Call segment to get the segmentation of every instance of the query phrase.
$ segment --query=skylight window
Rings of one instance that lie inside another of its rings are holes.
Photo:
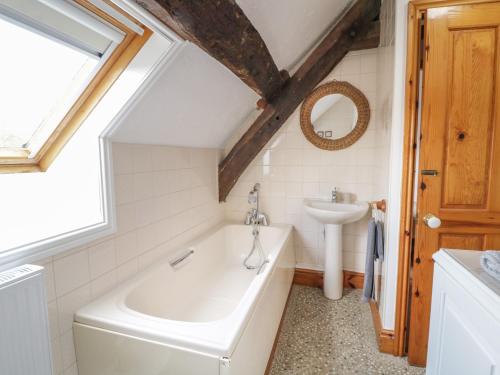
[[[16,0],[0,0],[0,47],[4,52],[0,61],[0,172],[44,171],[67,141],[125,67],[122,55],[130,47],[136,51],[132,54],[126,54],[129,62],[150,35],[149,30],[145,30],[119,11],[102,0],[85,1],[43,0],[20,1]],[[102,9],[94,5],[102,4]],[[141,43],[132,43],[136,39]]]
[[[0,148],[17,148],[26,149],[30,154],[37,151],[31,148],[36,145],[38,136],[39,140],[48,136],[55,128],[93,75],[93,71],[99,63],[99,59],[95,57],[4,20],[0,19],[0,33],[2,41],[2,51],[10,51],[0,58],[0,100],[2,107],[0,114]]]

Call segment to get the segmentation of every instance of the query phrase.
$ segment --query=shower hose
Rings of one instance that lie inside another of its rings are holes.
[[[252,232],[253,238],[253,242],[251,250],[243,262],[245,267],[248,269],[258,269],[257,275],[259,274],[263,268],[263,267],[269,260],[267,259],[261,244],[259,236],[259,223],[253,223],[253,228]]]

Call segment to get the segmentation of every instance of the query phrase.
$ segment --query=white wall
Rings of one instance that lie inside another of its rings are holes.
[[[391,131],[391,143],[389,168],[390,172],[389,179],[389,190],[388,211],[386,216],[387,228],[386,242],[387,254],[383,272],[385,276],[382,288],[384,297],[379,308],[382,320],[382,328],[390,330],[394,329],[395,319],[396,296],[398,269],[399,241],[402,177],[402,160],[403,152],[405,79],[406,57],[407,17],[407,6],[408,0],[395,0],[395,26],[393,82],[393,103],[391,117],[392,126]]]
[[[392,121],[394,86],[394,58],[395,50],[394,46],[395,32],[394,16],[395,16],[395,0],[385,0],[382,4],[380,17],[381,25],[380,46],[378,50],[377,77],[377,90],[378,110],[379,121],[383,130],[378,143],[383,144],[383,167],[377,172],[380,177],[379,181],[383,181],[384,196],[388,198],[389,169],[391,145],[391,134],[394,125]],[[394,252],[393,248],[386,241],[385,252],[385,261],[377,263],[376,272],[381,277],[377,279],[377,289],[380,293],[378,298],[380,314],[383,317],[385,313],[384,308],[387,289],[386,281],[391,278],[386,275],[387,269],[386,264],[390,262]],[[389,231],[389,224],[386,216],[385,238],[387,238]],[[389,206],[393,199],[391,196],[391,200],[387,199]]]
[[[271,222],[285,222],[295,225],[295,243],[299,268],[323,269],[324,240],[322,224],[307,216],[301,207],[304,197],[319,197],[330,198],[333,187],[338,187],[345,198],[367,201],[384,198],[385,185],[378,175],[383,166],[384,156],[383,148],[388,147],[388,143],[377,143],[384,131],[378,122],[376,93],[377,49],[349,53],[324,81],[345,80],[362,90],[369,100],[372,112],[371,120],[367,131],[359,141],[347,149],[339,151],[326,151],[318,149],[307,141],[300,129],[298,108],[248,168],[228,197],[226,205],[226,217],[242,221],[248,208],[247,195],[255,182],[261,182],[262,209],[270,216]],[[367,216],[363,221],[344,226],[344,269],[353,271],[364,272],[366,241]],[[245,129],[244,127],[233,138],[226,148],[226,153]]]
[[[37,262],[45,267],[46,286],[49,311],[54,367],[54,374],[61,375],[77,374],[71,325],[74,312],[80,307],[99,296],[151,264],[177,246],[188,241],[223,219],[223,209],[218,203],[216,173],[220,152],[216,150],[121,144],[113,144],[116,194],[117,233],[66,253]]]

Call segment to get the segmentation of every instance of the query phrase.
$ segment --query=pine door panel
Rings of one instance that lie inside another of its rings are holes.
[[[446,145],[444,167],[443,194],[442,207],[473,207],[482,208],[486,206],[487,202],[489,181],[490,159],[493,125],[492,116],[494,81],[495,76],[496,28],[487,29],[459,30],[450,31],[450,51],[449,55],[451,62],[448,79],[450,96],[449,100],[448,117],[446,123]]]
[[[441,248],[474,249],[500,249],[500,112],[500,64],[500,1],[494,3],[436,8],[427,10],[425,25],[425,47],[421,122],[421,144],[419,158],[419,176],[417,196],[417,210],[418,218],[415,230],[415,244],[413,260],[408,348],[408,358],[410,363],[423,366],[426,362],[427,347],[432,289],[433,267],[432,255]],[[427,228],[422,219],[427,213],[441,218],[442,226],[437,229]],[[435,170],[438,175],[422,175],[421,170]]]
[[[485,249],[500,249],[500,234],[494,234],[487,237],[485,243]]]
[[[485,236],[482,234],[475,234],[453,233],[440,233],[439,240],[439,248],[471,249],[469,250],[483,249]]]

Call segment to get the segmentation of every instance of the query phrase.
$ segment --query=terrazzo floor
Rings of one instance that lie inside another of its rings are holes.
[[[333,374],[339,375],[362,374],[424,374],[426,370],[408,365],[406,359],[380,353],[377,347],[369,304],[360,302],[361,290],[345,289],[343,298],[338,301],[332,301],[325,298],[321,289],[294,285],[291,294],[271,369],[269,375],[286,375]]]

